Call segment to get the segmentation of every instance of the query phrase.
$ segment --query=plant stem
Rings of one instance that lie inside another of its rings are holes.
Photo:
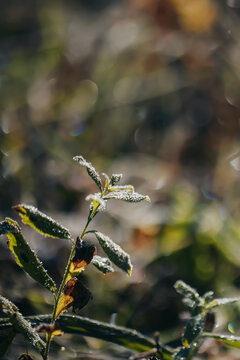
[[[56,323],[55,322],[56,311],[57,309],[58,303],[64,287],[67,276],[68,276],[72,258],[76,247],[75,243],[74,242],[69,256],[68,261],[63,278],[57,294],[55,298],[54,306],[51,321],[52,324]],[[86,232],[87,228],[89,224],[93,218],[98,208],[98,206],[93,213],[89,216],[84,228],[80,236],[81,240],[84,236]],[[43,360],[47,360],[50,347],[51,340],[52,336],[47,336],[46,346],[44,354]]]
[[[54,306],[51,321],[52,324],[54,324],[56,319],[55,319],[57,307],[64,287],[67,276],[68,276],[72,258],[75,250],[76,246],[74,242],[74,239],[72,239],[73,244],[68,260],[64,275],[60,286],[58,290],[58,292],[55,298]],[[84,236],[86,232],[87,228],[89,224],[92,220],[96,213],[100,205],[99,203],[96,207],[88,217],[88,219],[82,232],[79,239],[83,239]],[[46,341],[46,345],[43,360],[47,360],[50,347],[50,345],[52,337],[48,334]],[[107,190],[108,189],[104,189],[101,193],[101,198],[106,194]]]
[[[43,360],[47,360],[50,347],[51,341],[51,335],[49,334],[47,334],[46,345],[43,357]]]

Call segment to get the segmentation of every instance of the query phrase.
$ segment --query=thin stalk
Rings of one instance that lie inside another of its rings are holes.
[[[55,319],[56,311],[61,294],[67,277],[68,276],[72,258],[75,250],[75,243],[74,243],[71,250],[68,261],[63,278],[57,294],[53,311],[52,318],[51,322],[54,323]],[[82,239],[85,234],[87,228],[92,218],[89,218],[80,236],[80,239]]]
[[[55,320],[56,312],[60,297],[65,284],[66,279],[69,273],[71,262],[75,249],[76,246],[73,239],[72,238],[73,244],[68,260],[64,275],[60,286],[58,290],[58,292],[55,298],[53,311],[51,319],[51,323],[54,324]],[[88,218],[88,219],[82,232],[79,239],[83,239],[84,236],[86,232],[87,228],[89,224],[92,220],[97,211],[98,208],[100,204],[94,209],[94,210]],[[47,336],[45,350],[43,360],[47,360],[50,347],[51,340],[52,336]],[[101,194],[101,198],[106,194],[107,190],[108,189],[104,189]]]
[[[74,242],[69,256],[68,261],[63,278],[57,294],[55,298],[53,311],[51,321],[53,325],[55,321],[56,312],[59,300],[63,290],[67,276],[68,276],[72,258],[76,247],[75,243]],[[86,232],[87,228],[89,224],[93,218],[96,212],[98,207],[95,210],[88,219],[82,232],[80,236],[81,240],[84,236]],[[46,345],[43,360],[47,360],[51,342],[51,336],[47,336]]]
[[[55,318],[57,306],[63,289],[65,282],[66,279],[68,274],[71,262],[71,260],[73,256],[75,249],[75,244],[73,244],[69,257],[67,265],[65,271],[64,276],[62,281],[55,299],[54,310],[53,308],[52,318],[51,322],[53,323],[55,322]]]
[[[43,357],[43,360],[47,360],[50,347],[51,341],[51,335],[49,334],[47,334],[46,339],[46,345]]]

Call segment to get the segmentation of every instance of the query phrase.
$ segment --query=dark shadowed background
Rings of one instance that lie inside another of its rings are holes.
[[[201,292],[214,290],[218,296],[240,295],[240,107],[240,0],[116,0],[20,1],[9,0],[1,3],[0,24],[0,221],[6,216],[18,219],[11,206],[21,203],[31,204],[58,220],[77,236],[85,223],[89,205],[85,200],[86,194],[98,191],[85,170],[72,161],[72,157],[80,154],[93,163],[97,170],[108,173],[124,173],[123,182],[133,184],[138,191],[151,197],[151,203],[131,204],[112,202],[106,212],[100,214],[92,225],[111,237],[129,252],[134,266],[132,276],[128,277],[120,271],[104,276],[89,265],[82,278],[93,293],[93,300],[79,314],[96,319],[130,327],[150,335],[159,329],[162,341],[171,341],[180,336],[184,309],[172,286],[177,279],[182,279]],[[2,237],[0,244],[0,293],[16,303],[24,315],[51,312],[52,297],[45,290],[33,282],[15,263]],[[125,349],[96,340],[66,335],[56,339],[52,354],[59,359],[126,359],[129,354]],[[60,283],[70,248],[69,242],[42,237],[26,226],[22,226],[24,234],[43,261],[49,272]],[[218,313],[216,324],[223,332],[235,331],[236,336],[240,334],[240,307],[234,306]],[[226,352],[220,346],[213,342],[201,350],[200,359],[239,359],[239,353]],[[15,359],[27,345],[19,335],[4,359]],[[89,235],[88,240],[94,243],[95,239]]]

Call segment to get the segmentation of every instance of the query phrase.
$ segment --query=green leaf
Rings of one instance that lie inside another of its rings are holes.
[[[197,291],[190,286],[188,285],[184,282],[180,280],[178,280],[174,285],[174,287],[178,293],[184,297],[189,297],[193,299],[198,299],[199,297],[199,295]]]
[[[12,207],[20,214],[22,219],[23,223],[27,224],[42,234],[48,236],[55,238],[62,239],[73,239],[69,231],[50,217],[43,213],[38,210],[37,208],[23,204]]]
[[[115,243],[108,237],[100,232],[96,231],[97,232],[94,232],[98,240],[100,245],[106,254],[113,263],[128,274],[129,275],[131,274],[132,266],[130,259],[130,257],[120,246]]]
[[[121,179],[122,178],[122,174],[112,174],[111,178],[110,179],[110,185],[113,186],[117,184]]]
[[[196,311],[197,308],[199,312],[201,309],[202,304],[203,306],[204,301],[199,295],[197,291],[182,281],[177,281],[174,285],[175,288],[178,293],[183,296],[183,300],[184,304],[188,307],[189,311],[192,313]]]
[[[64,333],[77,334],[97,338],[115,343],[137,351],[142,351],[149,350],[155,347],[155,342],[151,339],[132,329],[126,328],[120,326],[112,325],[108,323],[98,321],[76,315],[72,316],[67,314],[63,314],[62,316],[58,318],[56,322],[56,326],[61,329]],[[48,323],[51,318],[52,317],[45,315],[40,316],[28,317],[34,327],[42,323]]]
[[[7,217],[5,220],[13,227],[12,231],[7,233],[8,240],[8,246],[14,255],[16,260],[17,264],[25,270],[32,278],[51,291],[55,293],[56,286],[53,280],[49,275],[36,255],[24,238],[18,225],[15,221]]]
[[[5,219],[5,220],[0,223],[0,235],[2,235],[13,232],[17,232],[19,231],[19,227],[14,225],[14,224]]]
[[[203,297],[204,305],[206,306],[208,304],[213,301],[214,293],[213,291],[209,291],[207,292],[203,295]]]
[[[96,338],[118,344],[130,349],[140,352],[147,351],[155,348],[156,344],[154,340],[140,333],[135,330],[94,320],[76,315],[75,316],[64,314],[56,320],[56,327],[61,329],[64,333],[75,334]],[[38,316],[31,316],[27,318],[31,323],[34,328],[41,324],[51,322],[51,315],[42,315]],[[172,349],[165,346],[161,346],[164,360],[172,360]],[[6,319],[0,319],[0,325],[3,324],[9,327],[9,324],[6,324]]]
[[[6,352],[11,343],[14,338],[16,334],[16,333],[13,328],[14,327],[8,328],[3,327],[5,326],[0,326],[0,357],[2,357]]]
[[[132,203],[135,203],[143,201],[143,200],[150,201],[150,199],[148,196],[139,194],[139,193],[129,190],[124,190],[122,191],[114,191],[107,194],[103,197],[103,198],[107,200],[110,199],[116,199],[121,200]]]
[[[82,166],[86,167],[87,171],[89,175],[93,180],[96,184],[100,190],[101,192],[102,190],[102,185],[100,176],[91,163],[87,162],[82,156],[76,156],[72,159],[77,162]]]
[[[104,258],[97,255],[95,255],[92,260],[92,264],[99,270],[105,274],[110,272],[114,272],[114,269],[112,268],[110,260],[108,258]]]
[[[205,332],[200,336],[203,337],[208,337],[216,339],[230,346],[235,348],[239,348],[240,350],[240,337],[238,337],[231,335],[224,335],[209,333]]]
[[[176,352],[173,357],[173,360],[187,360],[189,355],[190,355],[191,351],[191,348],[182,348]]]
[[[203,313],[202,313],[190,318],[186,325],[183,338],[183,346],[185,347],[189,347],[203,331],[205,324],[205,317]]]
[[[36,333],[32,327],[30,322],[25,319],[19,311],[15,304],[14,304],[10,301],[4,297],[0,295],[0,301],[2,304],[3,309],[5,313],[9,316],[9,320],[13,326],[13,331],[21,333],[32,345],[37,351],[41,353],[42,357],[44,355],[45,345],[44,341],[39,337],[38,333]]]
[[[213,300],[205,306],[205,308],[206,310],[210,310],[216,307],[224,305],[233,303],[240,302],[240,297],[235,297],[233,298],[225,298],[215,299]]]

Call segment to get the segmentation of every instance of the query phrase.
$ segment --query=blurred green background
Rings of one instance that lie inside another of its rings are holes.
[[[111,237],[130,253],[134,267],[131,278],[120,272],[104,276],[89,266],[82,277],[93,293],[94,299],[80,314],[96,319],[131,327],[150,335],[159,329],[163,340],[170,341],[180,336],[183,323],[183,307],[173,288],[174,281],[182,279],[201,292],[214,290],[217,296],[240,295],[240,146],[239,142],[240,112],[240,21],[240,0],[111,0],[25,1],[9,0],[1,3],[0,26],[0,218],[7,216],[17,218],[10,206],[22,203],[31,204],[58,220],[77,236],[85,223],[89,205],[85,201],[86,194],[98,191],[85,171],[72,161],[72,157],[81,154],[99,170],[108,173],[124,173],[123,183],[132,183],[138,191],[151,197],[152,203],[128,204],[115,201],[109,204],[108,211],[99,215],[92,226]],[[24,315],[50,312],[52,300],[50,295],[31,280],[15,263],[2,239],[0,245],[0,292],[18,305]],[[56,340],[54,350],[60,359],[126,359],[129,353],[119,347],[93,340],[66,336]],[[27,227],[23,227],[24,234],[59,284],[70,248],[68,243],[42,237]],[[236,335],[240,334],[240,309],[236,306],[218,314],[217,321],[218,329],[228,332],[228,322],[233,327]],[[203,349],[199,358],[216,359],[235,359],[234,354],[226,353],[213,341]],[[17,337],[5,359],[15,359],[27,345],[21,337]],[[88,240],[94,243],[95,239],[89,236]]]

